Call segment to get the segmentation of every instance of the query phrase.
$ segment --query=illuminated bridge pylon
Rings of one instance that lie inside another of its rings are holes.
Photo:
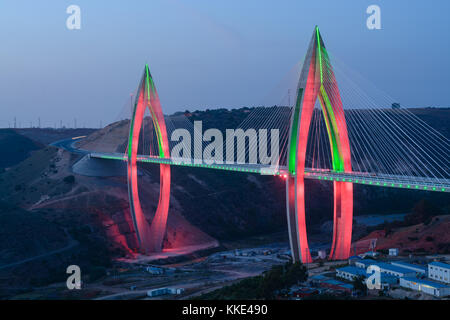
[[[138,185],[137,162],[140,132],[143,125],[144,115],[148,106],[156,133],[159,155],[160,158],[170,158],[169,144],[165,121],[160,102],[155,85],[149,70],[148,65],[146,65],[143,75],[138,87],[130,124],[130,127],[127,152],[128,172],[128,190],[130,205],[130,209],[140,249],[143,253],[157,252],[161,251],[166,228],[169,207],[170,193],[170,185],[171,173],[169,164],[160,163],[160,192],[158,205],[152,223],[148,223],[142,210],[139,198]]]
[[[319,99],[326,126],[332,159],[332,171],[343,173],[350,173],[352,169],[350,146],[342,103],[334,73],[323,40],[317,26],[311,40],[300,76],[296,94],[295,104],[291,120],[288,155],[288,177],[286,181],[287,218],[288,222],[290,243],[293,260],[308,263],[312,262],[307,238],[305,214],[305,161],[308,138],[313,110],[317,99]],[[330,255],[330,259],[347,259],[350,253],[352,230],[353,208],[353,186],[350,182],[334,181],[334,220],[332,244]]]

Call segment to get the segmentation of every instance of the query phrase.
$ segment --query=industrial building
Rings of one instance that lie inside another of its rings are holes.
[[[366,277],[366,271],[365,269],[351,266],[347,266],[342,268],[336,269],[336,275],[337,277],[352,281],[353,280],[358,277]]]
[[[427,273],[428,267],[426,266],[422,266],[405,262],[401,261],[397,261],[395,262],[391,262],[392,265],[408,269],[415,271],[418,274],[422,275],[426,275]]]
[[[390,248],[389,251],[389,256],[398,256],[399,252],[399,249],[397,248]]]
[[[419,279],[412,277],[405,277],[400,279],[400,286],[406,288],[414,290],[423,292],[437,297],[444,297],[450,295],[450,287],[443,284],[428,280],[423,279]]]
[[[351,293],[353,289],[353,285],[351,284],[346,283],[333,279],[329,279],[320,282],[320,286],[324,288],[328,288],[334,290],[340,290],[346,292]]]
[[[162,268],[151,266],[146,267],[145,269],[148,273],[156,275],[160,275],[164,273],[164,269]]]
[[[364,277],[365,279],[369,276],[370,276],[366,271],[365,269],[351,266],[347,266],[342,268],[336,269],[336,277],[337,277],[351,281],[358,277]],[[386,289],[393,285],[398,283],[398,281],[397,277],[388,274],[382,273],[381,273],[380,277],[381,285],[381,289]]]
[[[184,288],[158,288],[156,289],[152,289],[147,291],[147,296],[151,297],[162,296],[160,295],[171,294],[180,294],[184,292]]]
[[[450,265],[445,263],[439,262],[432,262],[428,264],[428,275],[430,279],[435,280],[446,283],[450,283]]]

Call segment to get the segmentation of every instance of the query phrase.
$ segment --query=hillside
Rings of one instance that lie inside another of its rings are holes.
[[[376,230],[360,240],[372,239],[377,238],[376,250],[386,250],[390,248],[399,248],[401,254],[407,254],[411,253],[416,254],[424,254],[447,253],[450,251],[450,215],[435,216],[429,222],[421,223],[410,226],[402,227],[391,230]]]
[[[81,136],[85,136],[97,131],[97,129],[87,128],[80,128],[76,129],[72,128],[60,128],[56,129],[50,128],[23,128],[21,129],[15,129],[16,132],[22,135],[40,143],[47,145],[56,141],[69,138]]]
[[[42,144],[26,137],[18,133],[12,129],[0,129],[0,148],[7,156],[0,157],[0,170],[14,165],[22,161],[28,157],[32,151],[37,150],[43,148]]]

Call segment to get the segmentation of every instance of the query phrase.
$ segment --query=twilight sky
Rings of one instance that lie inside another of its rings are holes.
[[[44,126],[62,123],[72,126],[75,117],[79,126],[98,127],[100,120],[104,125],[117,119],[137,84],[146,62],[150,66],[165,112],[225,107],[229,108],[258,105],[286,79],[305,54],[314,26],[318,25],[330,53],[405,106],[450,106],[450,18],[450,0],[423,1],[333,0],[302,1],[298,0],[273,1],[257,0],[94,0],[0,0],[0,127],[9,127],[15,117],[22,126],[36,125],[39,116]],[[66,25],[66,9],[71,3],[81,7],[81,30],[67,30]],[[368,30],[366,26],[366,7],[377,3],[381,9],[381,30]]]

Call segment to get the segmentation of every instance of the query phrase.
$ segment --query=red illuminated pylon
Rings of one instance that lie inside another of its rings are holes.
[[[161,251],[166,228],[169,207],[170,193],[170,165],[166,164],[160,164],[160,192],[158,206],[151,225],[147,221],[141,207],[138,190],[137,157],[140,133],[144,118],[144,114],[147,107],[149,108],[157,138],[160,158],[170,158],[169,146],[165,122],[156,88],[147,65],[139,85],[137,93],[130,125],[130,129],[128,145],[128,189],[131,213],[140,248],[144,253],[157,252]]]
[[[305,263],[312,262],[307,238],[305,214],[305,189],[304,184],[305,160],[309,132],[313,110],[317,99],[319,99],[328,135],[332,158],[332,171],[351,173],[351,156],[350,147],[344,113],[341,99],[331,63],[318,28],[316,27],[313,34],[300,76],[297,92],[297,96],[291,121],[288,161],[289,176],[286,182],[287,214],[291,249],[294,261],[301,261]],[[334,227],[330,259],[346,259],[350,254],[353,212],[353,187],[351,183],[334,181]]]

